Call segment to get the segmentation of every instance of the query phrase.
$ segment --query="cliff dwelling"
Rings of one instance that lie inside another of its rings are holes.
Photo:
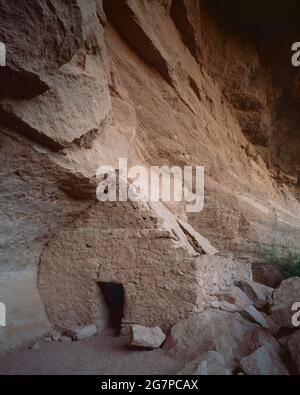
[[[122,326],[136,324],[162,327],[168,329],[177,321],[190,312],[201,311],[208,303],[203,284],[219,289],[234,282],[234,261],[215,255],[217,251],[210,243],[195,232],[190,235],[195,241],[191,244],[174,216],[160,203],[97,203],[83,216],[73,223],[71,229],[60,231],[43,252],[40,264],[38,285],[48,316],[56,327],[64,329],[96,322],[100,329],[106,328],[109,322],[109,313],[105,293],[99,291],[99,284],[121,284],[124,289],[124,303],[125,307],[121,322]],[[195,251],[195,244],[201,248],[202,253]],[[229,275],[222,277],[227,269]],[[191,231],[186,223],[186,232]],[[185,221],[179,220],[182,227]]]

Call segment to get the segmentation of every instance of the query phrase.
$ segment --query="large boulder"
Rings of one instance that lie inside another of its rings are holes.
[[[251,354],[241,360],[241,367],[244,373],[248,375],[288,375],[289,373],[282,360],[279,354],[279,348],[270,343],[266,343],[260,347]]]
[[[273,289],[269,287],[263,285],[250,280],[242,280],[244,281],[239,281],[237,282],[237,286],[242,289],[245,293],[252,301],[255,307],[259,309],[263,308],[269,304],[272,299]]]
[[[166,336],[159,327],[150,328],[139,325],[131,325],[131,340],[130,345],[133,347],[143,348],[148,349],[152,349],[159,348],[165,340]]]
[[[226,368],[225,363],[224,357],[219,353],[214,351],[210,351],[205,353],[199,357],[192,361],[187,363],[181,371],[176,374],[180,375],[229,375],[231,374],[230,370]]]
[[[300,302],[300,277],[292,277],[282,282],[279,288],[275,290],[273,297],[273,301],[271,307],[271,316],[273,319],[280,327],[293,328],[292,317],[295,312],[291,310],[293,306],[296,302]]]
[[[214,350],[224,355],[226,365],[228,369],[239,367],[239,361],[259,347],[263,343],[269,341],[271,337],[268,333],[254,324],[243,319],[239,313],[231,313],[218,310],[207,310],[201,313],[194,313],[190,315],[185,319],[178,322],[172,329],[170,335],[165,344],[165,349],[174,357],[185,360],[193,360],[203,353]]]

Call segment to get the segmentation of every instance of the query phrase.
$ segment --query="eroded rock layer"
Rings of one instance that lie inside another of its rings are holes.
[[[210,264],[197,265],[203,256],[190,258],[191,243],[175,248],[172,236],[147,213],[138,205],[132,218],[131,202],[122,214],[120,206],[108,209],[96,201],[96,171],[100,165],[118,165],[119,158],[128,158],[130,164],[156,165],[205,166],[205,205],[203,211],[184,218],[222,253],[234,257],[237,266],[258,260],[263,248],[274,247],[280,252],[299,250],[300,231],[299,178],[299,71],[291,69],[288,49],[299,33],[297,25],[287,23],[285,39],[272,46],[270,37],[258,38],[244,21],[238,20],[234,29],[228,29],[227,13],[220,19],[218,8],[203,1],[183,0],[122,0],[14,1],[0,0],[0,41],[7,46],[7,66],[0,68],[0,157],[1,169],[0,284],[10,278],[9,292],[1,285],[0,297],[7,305],[10,325],[0,329],[5,344],[23,341],[26,325],[36,322],[38,335],[49,327],[48,318],[54,325],[87,324],[92,320],[103,326],[106,320],[100,293],[98,306],[94,306],[97,281],[118,281],[127,284],[129,301],[126,320],[140,320],[142,324],[157,324],[168,327],[191,311],[198,311],[208,302],[204,284],[209,288],[220,274],[219,268],[212,274]],[[28,274],[35,285],[38,271],[42,302],[34,288],[30,297],[21,294],[20,283],[28,284]],[[174,270],[184,273],[184,304],[177,293],[179,277],[172,278]],[[146,298],[161,309],[145,312]],[[26,319],[20,319],[20,311],[28,309],[29,303],[32,308]],[[178,205],[169,205],[172,212],[183,217]],[[151,286],[163,291],[151,300]],[[164,303],[170,305],[170,316],[163,317]],[[296,5],[287,12],[295,15],[298,9]]]

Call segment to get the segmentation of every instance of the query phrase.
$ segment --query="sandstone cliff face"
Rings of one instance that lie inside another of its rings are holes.
[[[295,193],[298,176],[297,163],[294,159],[296,147],[294,143],[282,144],[282,123],[288,129],[288,125],[280,114],[280,103],[285,102],[284,94],[288,88],[273,81],[272,69],[266,64],[255,41],[234,32],[228,32],[214,21],[199,2],[190,1],[176,2],[120,2],[116,8],[107,1],[103,4],[110,23],[106,29],[107,45],[122,88],[126,88],[139,120],[135,141],[138,147],[148,147],[139,154],[149,163],[205,164],[206,172],[206,203],[204,211],[199,215],[191,216],[190,221],[221,249],[234,251],[239,257],[255,256],[263,245],[296,248],[299,239],[299,208]],[[293,138],[296,132],[292,129],[288,134]],[[142,86],[143,100],[139,95]]]
[[[88,306],[83,313],[75,308],[81,298],[70,290],[69,316],[63,311],[54,311],[52,306],[64,299],[65,295],[50,290],[64,290],[64,281],[72,289],[70,272],[78,273],[87,256],[95,270],[96,280],[104,270],[102,281],[122,281],[131,264],[140,262],[139,254],[158,254],[158,267],[169,261],[171,238],[158,243],[160,229],[153,240],[148,233],[154,226],[147,223],[145,234],[136,233],[130,210],[121,213],[114,207],[105,208],[96,201],[96,170],[101,165],[117,165],[119,158],[128,158],[131,164],[205,166],[205,206],[202,213],[188,215],[188,221],[223,253],[234,254],[237,262],[252,262],[259,258],[262,247],[274,246],[281,251],[299,249],[300,233],[299,176],[299,72],[289,69],[290,54],[285,52],[299,32],[292,26],[285,40],[270,47],[270,36],[259,40],[252,30],[241,31],[241,20],[232,31],[228,29],[226,15],[222,19],[213,6],[191,0],[122,0],[14,1],[0,0],[0,41],[7,46],[7,67],[0,67],[0,152],[1,172],[0,299],[7,303],[11,326],[0,330],[12,345],[25,338],[29,321],[35,328],[34,336],[45,332],[49,326],[44,306],[52,323],[67,321],[86,323],[102,309],[101,294],[96,311],[90,302],[92,287],[82,293]],[[104,230],[115,229],[119,238],[120,259],[114,263],[121,266],[118,275],[112,276],[114,269],[108,270],[114,243],[109,244]],[[42,300],[30,285],[26,297],[13,291],[31,283],[36,284],[39,270]],[[120,234],[124,228],[135,234],[131,250]],[[187,307],[171,318],[169,324],[189,311]],[[137,209],[137,221],[143,222],[143,210]],[[82,251],[82,242],[85,248],[94,247],[90,255]],[[28,310],[25,321],[19,313],[23,308]],[[139,289],[151,285],[150,276]],[[197,295],[192,292],[193,306],[197,305]],[[169,279],[170,273],[162,271],[161,276]],[[172,206],[173,213],[179,213],[180,207]],[[150,317],[147,323],[156,324],[155,318]],[[137,298],[136,310],[143,311]],[[16,335],[10,339],[12,329]]]

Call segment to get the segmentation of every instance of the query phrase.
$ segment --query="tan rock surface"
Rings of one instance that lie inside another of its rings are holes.
[[[0,67],[0,163],[1,167],[0,234],[0,282],[8,275],[18,278],[31,266],[38,273],[33,282],[38,284],[51,323],[63,326],[97,323],[100,329],[107,325],[107,312],[97,283],[103,281],[118,281],[124,284],[128,304],[124,321],[169,327],[192,312],[199,311],[216,301],[215,294],[233,285],[237,278],[244,280],[251,278],[249,264],[259,259],[261,249],[275,245],[280,253],[288,248],[297,253],[300,239],[299,172],[299,86],[296,73],[280,60],[286,58],[285,48],[290,48],[290,43],[278,41],[274,56],[269,52],[270,42],[264,37],[259,48],[252,28],[245,38],[238,29],[229,35],[211,2],[176,1],[72,0],[63,5],[57,0],[13,3],[2,0],[0,7],[1,16],[0,39],[7,46],[7,67]],[[128,158],[128,164],[198,166],[205,166],[205,204],[203,212],[185,215],[183,203],[170,202],[168,215],[161,204],[159,213],[153,208],[130,205],[109,205],[105,207],[95,203],[96,173],[100,165],[118,165],[119,158]],[[170,210],[194,230],[187,237]],[[34,286],[32,303],[41,312],[41,302]],[[288,22],[287,41],[293,37],[295,26]],[[27,339],[21,329],[17,331],[19,341]],[[196,250],[192,240],[197,238],[202,249]],[[255,12],[252,17],[256,20],[265,13]],[[238,17],[245,15],[238,5]],[[23,303],[21,294],[14,303]],[[200,254],[219,251],[220,255]],[[22,322],[21,312],[15,322]],[[222,15],[230,20],[225,10]]]

